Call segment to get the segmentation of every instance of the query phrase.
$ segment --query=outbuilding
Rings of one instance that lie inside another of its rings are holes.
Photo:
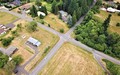
[[[15,53],[18,49],[14,46],[11,46],[7,48],[5,54],[8,54],[6,55],[10,56]]]
[[[38,46],[36,47],[40,46],[41,43],[37,40],[31,37],[26,41],[28,42],[35,46]]]

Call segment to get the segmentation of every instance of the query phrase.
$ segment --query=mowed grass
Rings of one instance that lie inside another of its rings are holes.
[[[104,75],[104,73],[102,69],[97,63],[94,59],[92,54],[87,52],[80,48],[73,45],[69,43],[66,43],[62,45],[62,46],[54,56],[43,69],[39,74],[40,75]]]
[[[103,12],[101,9],[100,14],[95,14],[95,19],[100,20],[98,21],[104,22],[104,20],[109,16],[107,15],[112,14],[111,20],[110,23],[109,30],[113,32],[118,32],[116,33],[120,34],[120,27],[117,27],[116,24],[119,23],[120,23],[120,15],[119,17],[117,13],[111,13],[104,11]]]
[[[8,13],[4,12],[0,12],[0,24],[5,24],[3,25],[8,24],[17,19],[17,17]]]
[[[47,15],[44,19],[44,20],[47,24],[46,23],[47,27],[49,23],[50,25],[50,27],[57,31],[60,31],[60,29],[64,29],[64,33],[68,31],[69,29],[67,26],[67,24],[63,22],[63,21],[58,18],[59,17],[51,13]]]

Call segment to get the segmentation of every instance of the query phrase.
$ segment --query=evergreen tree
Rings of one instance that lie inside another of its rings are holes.
[[[73,26],[72,21],[72,17],[70,15],[68,18],[68,22],[67,23],[69,28],[71,28]]]
[[[72,18],[72,24],[74,25],[77,21],[76,15],[76,11],[74,11]]]
[[[38,6],[41,6],[43,4],[39,1],[41,0],[36,0],[35,4]]]
[[[36,17],[37,15],[37,10],[35,6],[33,5],[31,9],[30,10],[30,14],[33,16],[31,17]]]
[[[59,10],[58,5],[56,5],[55,8],[54,14],[57,15]]]
[[[56,12],[55,11],[55,7],[57,3],[56,0],[54,0],[52,4],[52,13]]]
[[[81,16],[81,7],[79,7],[78,9],[77,7],[76,13],[77,17],[76,15],[78,21]]]
[[[107,29],[109,26],[110,20],[112,15],[110,13],[107,18],[104,22],[103,24],[105,33],[106,33]]]

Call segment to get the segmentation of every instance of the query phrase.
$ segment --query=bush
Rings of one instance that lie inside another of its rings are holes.
[[[19,55],[15,57],[11,60],[16,64],[14,65],[19,65],[23,60],[21,56]]]
[[[60,32],[63,33],[64,33],[64,29],[60,29]]]
[[[40,19],[44,19],[44,16],[42,15],[40,15]]]
[[[48,24],[48,27],[50,27],[50,24]]]
[[[47,53],[50,48],[50,46],[48,46],[44,51],[44,53]]]
[[[6,38],[3,38],[2,41],[2,45],[6,47],[9,45],[10,45],[10,44],[14,38],[15,37],[10,37]]]
[[[117,23],[116,26],[120,26],[120,23]]]
[[[33,21],[29,23],[26,27],[27,27],[27,31],[29,32],[33,32],[37,30],[37,23]]]
[[[119,11],[118,16],[120,16],[120,12]]]

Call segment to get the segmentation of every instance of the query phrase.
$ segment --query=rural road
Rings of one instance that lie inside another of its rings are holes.
[[[66,34],[62,34],[56,31],[51,28],[44,25],[42,25],[42,24],[37,22],[38,26],[48,31],[53,33],[54,34],[59,36],[60,38],[60,39],[57,43],[45,57],[32,71],[32,72],[28,74],[30,75],[37,75],[39,72],[48,62],[54,55],[59,49],[62,45],[64,42],[69,42],[84,49],[85,50],[86,50],[93,53],[94,56],[100,57],[108,60],[117,64],[120,64],[120,61],[116,59],[101,52],[99,52],[99,51],[89,47],[87,45],[80,43],[82,42],[77,41],[70,36],[72,32],[73,32],[77,25],[81,23],[83,21],[84,17],[85,16],[81,17],[79,21],[77,22],[75,26],[70,29]],[[14,15],[22,19],[26,20],[30,22],[34,20],[31,18],[26,17],[23,15],[10,11],[4,10],[0,10],[1,11],[3,11]]]

